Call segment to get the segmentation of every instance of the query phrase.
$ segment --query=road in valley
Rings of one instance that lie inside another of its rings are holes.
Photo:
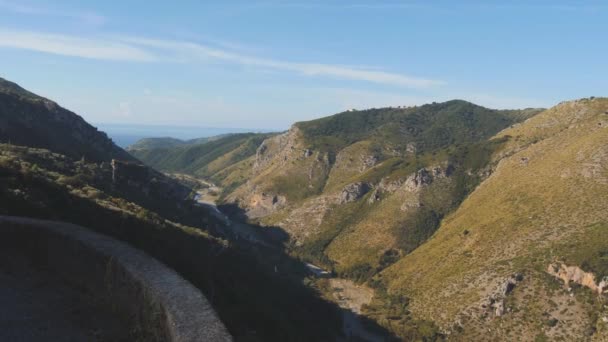
[[[347,340],[355,337],[361,340],[373,342],[379,342],[384,341],[383,337],[370,331],[364,327],[361,320],[362,306],[370,303],[373,297],[374,293],[373,289],[363,285],[358,285],[351,280],[339,278],[333,278],[330,272],[312,264],[305,264],[312,275],[319,278],[328,278],[332,293],[331,300],[341,308],[343,317],[343,330]],[[204,186],[198,190],[194,200],[200,205],[209,207],[216,216],[226,224],[227,228],[239,238],[245,239],[250,242],[270,248],[278,248],[266,242],[258,228],[231,219],[217,208],[217,201],[222,190],[221,188],[207,181],[199,180]]]

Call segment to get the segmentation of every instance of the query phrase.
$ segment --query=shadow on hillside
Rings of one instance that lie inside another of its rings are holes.
[[[163,219],[145,210],[132,215],[122,211],[102,206],[96,200],[78,196],[46,179],[21,174],[17,171],[0,170],[0,182],[5,189],[19,189],[30,196],[21,196],[11,191],[0,191],[0,214],[66,221],[81,225],[124,241],[146,252],[175,270],[201,290],[218,313],[220,317],[237,341],[325,341],[344,340],[341,310],[334,304],[323,299],[317,290],[305,284],[310,276],[309,271],[303,263],[287,255],[280,246],[286,241],[287,234],[280,228],[266,230],[275,247],[271,248],[241,239],[240,243],[227,245],[218,240],[188,229],[182,229],[166,224]],[[377,327],[383,336],[391,336],[383,328]],[[382,338],[387,340],[393,337]]]
[[[228,204],[219,205],[218,209],[227,216],[236,224],[246,225],[256,232],[257,239],[270,244],[274,252],[278,248],[282,257],[289,259],[292,264],[290,271],[297,269],[298,271],[291,274],[280,267],[275,268],[275,273],[290,277],[295,276],[299,283],[305,282],[306,278],[313,277],[327,277],[320,275],[316,275],[302,262],[290,256],[286,253],[285,248],[288,244],[289,240],[289,235],[283,228],[276,226],[269,227],[256,225],[249,222],[245,211],[237,205],[232,203]],[[342,329],[343,336],[339,339],[345,341],[399,341],[400,339],[372,320],[348,309],[341,308],[332,302],[327,302],[341,313]],[[249,243],[256,244],[255,241],[250,240]],[[261,247],[267,247],[264,243]]]
[[[289,234],[282,228],[275,226],[262,226],[250,223],[245,211],[237,205],[232,203],[230,204],[223,204],[216,207],[225,215],[229,217],[234,224],[245,225],[251,228],[251,234],[255,236],[255,238],[265,242],[266,243],[278,248],[282,248],[289,242]]]

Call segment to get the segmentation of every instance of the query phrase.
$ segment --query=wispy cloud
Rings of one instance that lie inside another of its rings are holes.
[[[456,2],[452,3],[449,2],[441,3],[426,1],[362,1],[358,2],[354,1],[342,2],[320,1],[306,1],[302,2],[292,1],[268,1],[264,2],[253,2],[245,5],[241,4],[226,4],[234,8],[261,9],[275,8],[282,9],[309,10],[395,10],[399,11],[420,10],[453,10],[457,9],[468,10],[474,9],[497,10],[540,10],[563,11],[589,11],[604,10],[608,7],[600,2],[593,2],[589,3],[579,2],[549,2],[543,3],[525,2],[492,2],[476,1],[465,3]]]
[[[20,14],[31,15],[46,16],[64,18],[76,20],[83,23],[95,26],[103,25],[107,19],[103,16],[94,12],[86,11],[62,10],[60,9],[29,5],[22,2],[16,2],[0,0],[0,8],[15,13]]]
[[[138,37],[112,36],[81,38],[74,36],[26,31],[0,29],[0,47],[16,48],[63,55],[94,59],[153,62],[153,61],[201,63],[213,61],[254,68],[289,72],[307,76],[329,77],[337,79],[359,81],[413,88],[427,88],[446,84],[443,81],[410,76],[398,73],[384,71],[374,68],[351,67],[339,65],[319,63],[305,63],[257,57],[207,45],[189,42],[154,39]]]
[[[152,54],[140,48],[123,43],[109,40],[97,39],[89,39],[57,34],[51,34],[27,31],[0,29],[0,47],[5,47],[37,51],[54,54],[94,59],[109,60],[136,61],[153,61],[157,58]]]
[[[121,41],[137,45],[167,50],[179,54],[182,58],[201,59],[213,59],[246,66],[257,67],[295,72],[300,74],[312,76],[328,76],[340,79],[355,80],[417,88],[425,88],[444,84],[444,82],[435,80],[413,77],[400,74],[374,70],[349,67],[318,63],[301,63],[261,58],[235,53],[225,50],[195,43],[126,37],[122,37]]]

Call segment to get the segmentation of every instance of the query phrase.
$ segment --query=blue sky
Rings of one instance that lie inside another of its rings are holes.
[[[56,101],[92,122],[284,129],[294,122],[325,116],[347,109],[416,104],[459,98],[494,108],[512,108],[550,106],[567,99],[608,95],[608,3],[601,1],[337,1],[184,1],[176,2],[132,1],[68,1],[0,0],[0,46],[1,76]]]

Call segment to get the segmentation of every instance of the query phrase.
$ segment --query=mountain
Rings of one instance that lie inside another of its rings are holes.
[[[203,292],[235,339],[253,341],[290,341],[335,340],[341,333],[341,318],[335,305],[322,299],[316,289],[303,285],[308,272],[303,264],[277,248],[253,244],[246,239],[234,240],[222,220],[218,220],[208,207],[195,203],[193,189],[137,161],[76,115],[7,81],[3,81],[0,96],[2,138],[11,143],[0,143],[0,214],[59,220],[75,223],[127,242],[170,266]]]
[[[294,256],[332,271],[338,277],[351,279],[373,290],[373,300],[362,308],[363,314],[404,339],[493,340],[608,340],[608,311],[605,305],[608,284],[608,100],[604,98],[591,98],[565,102],[547,110],[533,109],[505,111],[492,110],[459,100],[406,108],[386,108],[344,112],[327,118],[294,124],[289,131],[263,140],[254,154],[240,162],[240,168],[226,168],[217,184],[223,186],[222,179],[246,179],[223,189],[224,208],[266,228],[280,228],[291,237],[285,248]],[[337,290],[321,279],[315,283],[330,296]]]
[[[499,133],[491,139],[506,141],[490,158],[493,172],[467,198],[454,212],[446,217],[433,237],[417,249],[380,273],[374,280],[383,284],[389,292],[407,294],[410,299],[409,309],[418,317],[431,318],[462,340],[488,339],[557,340],[608,340],[607,311],[600,292],[607,290],[608,262],[608,99],[591,98],[563,103]],[[569,286],[564,286],[564,280],[570,281]]]
[[[131,154],[156,169],[168,172],[176,172],[185,173],[200,177],[206,178],[215,182],[221,182],[224,186],[233,188],[245,182],[246,178],[240,174],[238,170],[251,169],[250,158],[254,156],[259,145],[266,139],[276,134],[241,133],[237,134],[228,134],[211,138],[193,139],[175,147],[173,140],[168,141],[163,138],[153,139],[154,144],[145,143],[136,145],[158,146],[164,143],[165,147],[158,147],[138,148],[132,147],[128,149]]]
[[[111,161],[111,159],[134,160],[131,156],[112,142],[105,133],[99,131],[76,114],[61,107],[52,101],[34,94],[9,81],[0,78],[0,142],[42,148],[46,148],[73,158],[95,161]]]
[[[487,141],[497,132],[538,112],[538,110],[504,111],[487,109],[464,101],[455,101],[405,108],[386,108],[347,112],[312,121],[297,123],[286,133],[265,140],[250,159],[251,168],[237,173],[248,181],[225,196],[227,203],[237,204],[249,218],[263,225],[280,227],[290,234],[293,252],[307,260],[318,263],[343,275],[360,279],[366,279],[401,256],[410,252],[432,235],[442,218],[456,207],[483,177],[489,156],[503,141]]]
[[[144,138],[139,140],[135,143],[127,147],[128,152],[129,151],[146,150],[164,148],[169,148],[181,146],[196,145],[220,139],[231,135],[233,134],[228,133],[209,137],[205,137],[201,138],[184,140],[169,137],[149,138]]]

